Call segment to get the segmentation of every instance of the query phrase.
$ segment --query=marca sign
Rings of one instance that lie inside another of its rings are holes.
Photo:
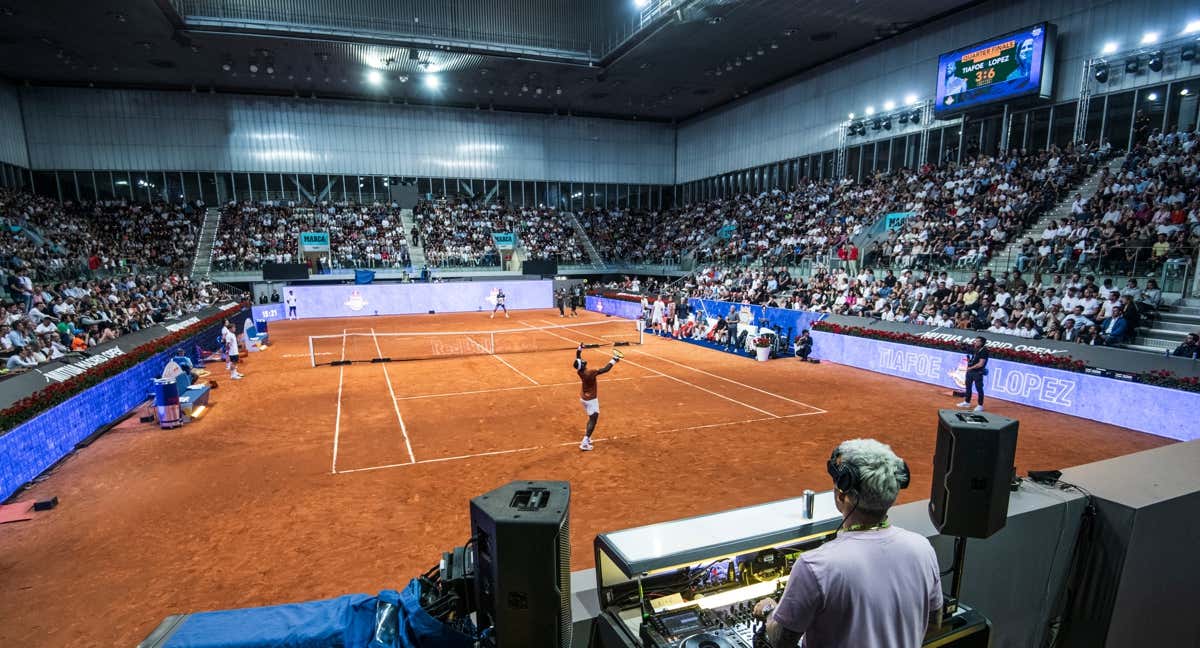
[[[71,378],[82,374],[95,367],[103,364],[114,358],[124,355],[125,353],[119,346],[115,346],[102,352],[79,361],[42,373],[47,379],[57,382],[63,382]]]

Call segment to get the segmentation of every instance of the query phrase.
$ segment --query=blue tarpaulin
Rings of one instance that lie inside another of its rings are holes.
[[[293,604],[189,614],[176,630],[161,644],[159,648],[470,648],[475,644],[472,636],[450,627],[429,615],[420,605],[420,582],[414,578],[402,593],[386,589],[377,595],[355,594],[324,600]]]
[[[373,283],[375,276],[375,272],[370,270],[355,270],[355,283],[359,285],[369,284]]]
[[[753,325],[760,326],[765,319],[771,328],[792,340],[804,329],[810,329],[813,323],[824,318],[825,313],[750,305],[745,305],[751,312]],[[722,317],[728,314],[731,307],[736,307],[739,313],[744,305],[730,302],[692,298],[688,300],[691,310],[698,315],[705,314],[715,317]]]

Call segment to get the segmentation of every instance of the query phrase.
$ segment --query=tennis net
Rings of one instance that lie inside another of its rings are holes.
[[[400,361],[469,356],[526,353],[572,349],[581,344],[588,348],[642,344],[643,336],[639,321],[613,319],[609,321],[552,326],[514,328],[490,331],[440,331],[395,333],[389,332],[358,332],[329,335],[308,336],[311,366],[365,362]]]

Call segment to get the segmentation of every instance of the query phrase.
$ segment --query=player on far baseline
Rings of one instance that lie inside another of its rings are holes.
[[[619,350],[614,350],[612,359],[603,367],[597,370],[587,369],[587,361],[581,358],[584,345],[580,343],[576,351],[576,357],[573,365],[581,381],[581,403],[588,417],[585,435],[579,447],[584,451],[589,451],[593,449],[591,438],[597,423],[599,415],[598,388],[597,379],[599,375],[609,372],[623,357]]]
[[[495,296],[496,302],[490,317],[490,319],[494,319],[497,310],[502,309],[504,310],[505,319],[510,317],[505,303],[506,297],[502,289],[498,289]]]

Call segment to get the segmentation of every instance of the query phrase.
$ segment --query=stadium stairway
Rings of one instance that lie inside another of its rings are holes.
[[[1164,306],[1147,327],[1139,327],[1137,335],[1132,343],[1125,345],[1127,348],[1149,352],[1162,353],[1173,351],[1184,339],[1187,333],[1200,332],[1200,298],[1185,298],[1170,306]]]
[[[598,269],[603,269],[607,267],[606,263],[594,246],[581,224],[578,220],[574,212],[563,212],[564,217],[567,218],[577,235],[589,257],[592,267]]]
[[[985,268],[992,270],[994,275],[1013,269],[1016,263],[1016,254],[1020,249],[1020,241],[1028,236],[1037,239],[1051,221],[1071,217],[1071,209],[1075,194],[1079,193],[1091,199],[1098,189],[1101,175],[1106,167],[1110,173],[1117,173],[1124,162],[1124,157],[1120,156],[1113,159],[1105,166],[1099,168],[1075,189],[1067,192],[1056,207],[1048,211],[1033,225],[1020,235],[1009,241],[998,254],[994,254]]]
[[[402,209],[400,213],[403,230],[406,239],[409,245],[409,255],[412,267],[419,269],[426,266],[426,259],[422,245],[415,244],[411,239],[411,232],[414,226],[413,213],[412,209]]]
[[[220,210],[215,207],[209,207],[206,211],[205,218],[198,238],[196,254],[193,263],[191,275],[193,279],[197,279],[209,276],[211,271],[212,253],[220,221]]]

